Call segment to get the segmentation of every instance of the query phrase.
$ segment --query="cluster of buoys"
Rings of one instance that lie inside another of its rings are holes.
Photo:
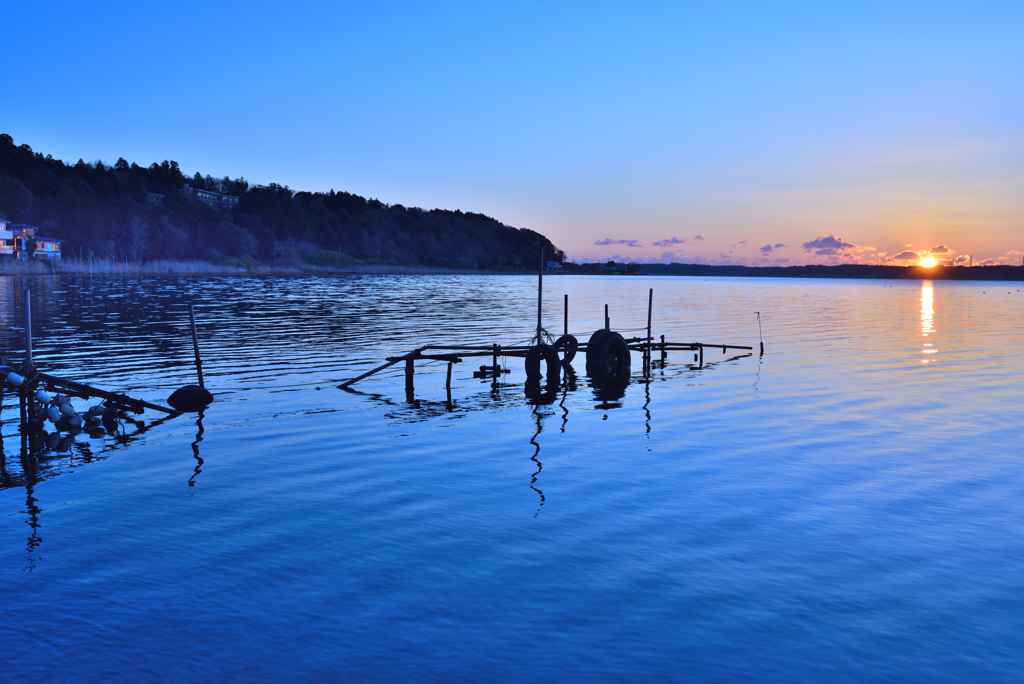
[[[33,424],[37,429],[41,429],[47,421],[53,424],[58,431],[65,432],[96,428],[101,425],[110,432],[116,430],[120,413],[116,406],[103,403],[95,405],[82,412],[76,411],[69,396],[61,394],[52,395],[43,390],[38,390],[33,397],[39,406],[34,418]]]
[[[117,428],[120,415],[117,407],[104,403],[93,406],[83,412],[76,411],[69,396],[59,393],[52,396],[43,389],[35,391],[33,397],[38,407],[34,415],[30,416],[30,427],[36,430],[42,430],[46,422],[52,423],[59,432],[70,432],[102,426],[111,431]],[[0,366],[0,375],[5,383],[14,387],[21,387],[26,379],[8,366]]]

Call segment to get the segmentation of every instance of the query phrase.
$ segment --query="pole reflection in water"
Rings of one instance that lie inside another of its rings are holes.
[[[201,468],[204,462],[200,455],[199,444],[203,439],[204,429],[202,424],[202,420],[204,416],[204,410],[200,410],[197,415],[196,425],[197,429],[196,438],[191,444],[193,452],[194,458],[197,462],[193,473],[188,482],[189,487],[194,487],[196,478],[202,471]]]
[[[542,415],[540,411],[540,404],[535,404],[533,411],[536,421],[536,431],[529,442],[534,446],[534,452],[530,459],[537,464],[537,470],[533,473],[530,487],[540,496],[540,502],[535,513],[534,518],[538,516],[541,508],[545,502],[545,497],[543,491],[536,486],[538,479],[538,475],[542,472],[543,466],[542,462],[538,458],[540,451],[540,445],[537,439],[543,431],[542,424]]]
[[[651,431],[651,413],[649,409],[651,398],[650,389],[651,381],[649,376],[644,383],[645,387],[645,402],[643,405],[643,409],[645,413],[645,420],[646,434],[649,438]]]
[[[935,332],[934,323],[934,289],[931,281],[922,281],[921,304],[921,315],[922,337],[927,338]],[[933,347],[933,343],[925,341],[923,347],[922,354],[933,354],[937,352]],[[924,358],[921,363],[927,363],[934,362],[934,359]]]
[[[29,515],[29,519],[27,522],[31,529],[31,533],[28,539],[26,547],[27,560],[25,570],[30,572],[35,568],[38,557],[37,551],[42,541],[39,531],[41,524],[39,520],[39,516],[42,511],[37,505],[37,500],[34,496],[34,482],[30,480],[26,485],[26,511],[23,512]]]
[[[753,384],[753,395],[755,399],[759,399],[758,389],[758,385],[760,380],[761,368],[763,361],[764,357],[763,356],[759,356],[756,367],[754,383]]]

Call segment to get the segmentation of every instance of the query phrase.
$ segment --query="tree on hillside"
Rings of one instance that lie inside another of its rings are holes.
[[[306,249],[319,249],[360,259],[379,253],[411,256],[438,264],[470,260],[485,268],[504,268],[516,264],[536,264],[541,248],[552,259],[562,261],[565,255],[542,235],[531,230],[514,228],[482,214],[457,210],[425,210],[343,192],[298,192],[280,184],[252,185],[243,178],[215,178],[198,172],[186,177],[176,161],[168,160],[145,167],[120,157],[111,167],[99,161],[90,164],[81,159],[71,164],[35,152],[27,145],[15,146],[12,136],[0,134],[0,212],[13,221],[43,226],[44,235],[65,240],[64,250],[137,260],[172,258],[224,259],[234,257],[268,260],[280,257],[278,246],[300,241]],[[195,187],[240,197],[237,205],[213,206],[178,192],[187,181]],[[157,205],[147,192],[165,195]]]

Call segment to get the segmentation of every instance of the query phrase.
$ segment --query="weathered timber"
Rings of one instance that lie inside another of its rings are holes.
[[[43,382],[56,391],[65,391],[70,390],[83,398],[99,397],[112,403],[126,407],[138,414],[143,413],[145,408],[174,415],[180,413],[172,409],[129,397],[123,394],[100,389],[81,383],[57,377],[41,372],[37,372],[34,379]]]
[[[391,360],[384,364],[353,379],[346,381],[339,385],[339,389],[345,389],[356,382],[357,382],[400,362],[406,359],[409,355],[408,354],[401,357],[394,358],[396,360]],[[413,354],[418,353],[427,348],[425,347],[421,347],[411,352]]]

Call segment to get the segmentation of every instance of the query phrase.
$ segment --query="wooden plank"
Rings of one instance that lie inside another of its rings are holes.
[[[337,388],[344,389],[357,382],[398,363],[419,353],[427,347],[421,347],[401,357],[394,357],[396,360],[389,361],[384,364],[353,379],[344,382]]]
[[[39,372],[34,377],[46,383],[55,389],[67,388],[83,395],[87,398],[94,396],[102,398],[128,407],[137,413],[142,413],[144,408],[148,408],[154,410],[174,415],[181,413],[175,410],[140,400],[134,399],[122,394],[96,388],[77,382],[60,378]]]

